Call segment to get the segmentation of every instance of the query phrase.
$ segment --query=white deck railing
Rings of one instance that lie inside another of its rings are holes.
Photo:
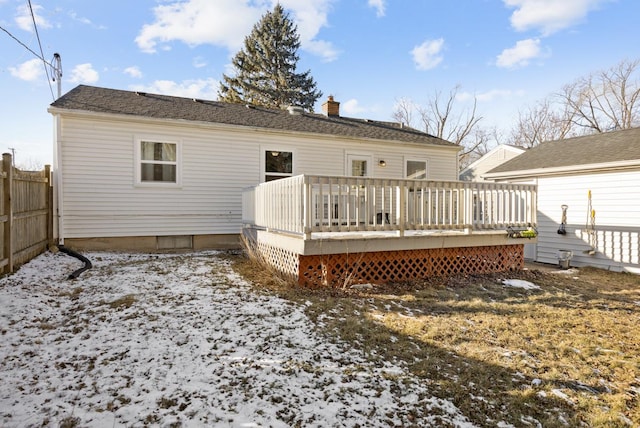
[[[314,232],[334,232],[388,230],[397,231],[400,237],[408,230],[505,230],[509,228],[522,228],[536,225],[536,185],[442,181],[300,175],[257,185],[243,191],[243,224],[302,235],[309,239]]]

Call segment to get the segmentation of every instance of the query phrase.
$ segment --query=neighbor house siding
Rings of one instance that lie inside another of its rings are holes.
[[[460,173],[460,180],[467,181],[486,181],[483,177],[484,174],[497,166],[523,153],[524,149],[510,146],[500,145],[474,162],[466,168]]]
[[[63,185],[61,213],[64,217],[62,238],[79,238],[219,234],[238,234],[241,227],[241,190],[258,183],[262,178],[261,151],[270,147],[294,149],[294,174],[344,175],[346,154],[352,152],[372,155],[374,164],[373,176],[398,177],[402,175],[404,156],[428,159],[429,179],[455,180],[457,148],[357,140],[259,130],[222,127],[190,123],[143,121],[120,117],[114,120],[104,117],[77,115],[63,115],[59,132],[62,164],[61,169]],[[159,141],[178,142],[181,146],[181,185],[172,187],[136,186],[134,174],[136,170],[134,146],[140,137]],[[387,168],[377,167],[377,161],[383,157],[387,163]]]
[[[537,246],[537,261],[548,263],[557,263],[557,250],[564,249],[573,251],[572,265],[577,266],[589,265],[607,269],[640,272],[640,263],[638,249],[640,239],[639,235],[640,201],[640,171],[598,173],[548,177],[539,177],[538,182],[538,220],[539,234]],[[590,249],[586,232],[588,221],[588,190],[591,190],[593,208],[596,212],[595,221],[598,240],[597,254],[591,255],[585,253]],[[566,235],[557,234],[561,221],[563,204],[568,205]]]

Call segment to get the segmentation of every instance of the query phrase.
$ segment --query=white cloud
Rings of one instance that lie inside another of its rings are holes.
[[[427,70],[435,68],[443,59],[441,52],[444,46],[444,39],[441,38],[433,40],[427,40],[420,45],[415,47],[411,52],[412,56],[417,68],[420,70]]]
[[[166,95],[213,100],[217,99],[217,94],[219,87],[219,80],[208,78],[210,79],[201,79],[187,80],[180,82],[165,80],[158,80],[149,85],[131,85],[130,89],[136,91],[141,91]]]
[[[142,78],[143,75],[139,67],[135,66],[131,66],[124,69],[124,73],[134,78]]]
[[[167,42],[178,41],[193,46],[203,44],[211,44],[225,47],[234,52],[240,49],[244,39],[250,32],[253,26],[268,9],[271,2],[261,1],[253,2],[233,0],[188,0],[186,1],[175,1],[156,6],[153,10],[155,18],[154,23],[144,25],[135,40],[141,50],[148,53],[153,53],[160,49],[168,49]],[[280,2],[290,13],[298,28],[302,48],[322,57],[327,60],[335,59],[337,52],[328,41],[314,40],[321,28],[327,25],[327,16],[331,0],[284,0]]]
[[[350,99],[345,102],[342,102],[340,106],[341,108],[341,113],[345,113],[349,115],[355,115],[366,112],[368,110],[360,105],[356,99]]]
[[[481,102],[488,102],[500,99],[503,100],[507,100],[521,97],[525,95],[525,91],[521,90],[515,90],[517,91],[510,90],[496,89],[477,94],[477,100]]]
[[[385,9],[386,7],[385,0],[368,0],[368,5],[376,9],[376,15],[379,17],[383,17],[385,14]]]
[[[99,80],[99,76],[98,71],[94,70],[91,63],[86,63],[75,66],[71,72],[70,82],[77,84],[83,83],[84,84],[91,84],[95,83]]]
[[[79,16],[75,11],[70,11],[68,14],[70,18],[71,18],[75,21],[88,25],[92,25],[92,22],[88,18]]]
[[[505,5],[516,9],[513,13],[510,19],[512,27],[519,31],[524,31],[532,29],[537,29],[541,31],[543,35],[548,35],[563,29],[573,26],[585,18],[588,13],[604,3],[612,0],[504,0]]]
[[[527,66],[531,60],[542,56],[542,52],[539,39],[526,39],[524,40],[518,41],[514,47],[505,49],[497,58],[496,65],[503,68],[513,68]]]
[[[206,59],[200,56],[193,58],[192,63],[192,65],[196,68],[202,68],[207,66],[207,62]]]
[[[35,81],[40,79],[44,77],[44,67],[42,61],[39,59],[33,59],[25,62],[21,64],[17,67],[8,67],[11,75],[25,81]]]
[[[172,41],[180,41],[190,45],[197,45],[207,43],[225,46],[232,50],[238,49],[254,23],[260,18],[263,10],[248,6],[245,1],[229,0],[221,0],[213,2],[209,0],[190,0],[182,2],[175,2],[158,5],[153,10],[155,22],[143,26],[135,41],[141,50],[151,53],[156,52],[158,44],[162,44]]]
[[[456,95],[456,100],[463,102],[470,101],[475,98],[478,102],[491,102],[497,100],[507,100],[512,99],[517,97],[521,97],[526,93],[520,89],[515,91],[506,89],[492,89],[485,92],[475,94],[468,92],[461,92]]]
[[[306,42],[305,46],[305,50],[314,54],[321,57],[325,62],[329,62],[334,61],[338,57],[340,52],[334,48],[332,44],[328,42],[320,40],[311,40]]]
[[[323,58],[324,61],[332,61],[336,59],[339,52],[330,42],[322,40],[315,39],[322,27],[328,26],[328,15],[331,4],[333,0],[281,0],[280,4],[288,10],[290,10],[291,16],[297,27],[300,38],[302,49],[306,50]]]
[[[91,26],[94,28],[102,30],[106,29],[107,27],[103,25],[94,24],[91,20],[85,17],[80,16],[74,11],[70,11],[68,14],[71,19],[80,23]]]
[[[34,32],[33,19],[29,8],[26,4],[22,6],[18,7],[16,16],[15,17],[15,21],[20,28],[25,31]],[[36,23],[39,29],[47,29],[53,26],[44,18],[38,13],[44,8],[41,6],[36,4],[32,4],[32,8]]]

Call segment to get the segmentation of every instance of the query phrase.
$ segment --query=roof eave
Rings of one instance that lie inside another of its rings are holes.
[[[640,159],[633,160],[591,164],[577,165],[572,165],[559,167],[545,168],[538,168],[526,170],[517,170],[489,173],[485,173],[482,178],[490,180],[494,180],[516,178],[537,177],[555,175],[568,175],[572,173],[605,172],[633,169],[640,167]]]
[[[188,124],[191,126],[196,126],[200,128],[211,128],[222,129],[230,131],[258,131],[269,134],[281,134],[304,136],[321,136],[325,138],[338,138],[344,140],[377,142],[386,143],[393,141],[399,144],[412,145],[423,147],[427,146],[433,148],[455,151],[457,152],[463,148],[454,144],[448,145],[443,145],[424,142],[418,142],[406,141],[395,139],[380,139],[365,137],[299,131],[232,124],[228,124],[217,122],[199,121],[183,119],[159,118],[155,118],[146,116],[100,112],[96,112],[88,110],[73,109],[50,106],[47,110],[51,115],[59,115],[63,114],[71,116],[93,118],[125,120],[131,122],[161,123],[163,124],[172,123],[184,126]]]

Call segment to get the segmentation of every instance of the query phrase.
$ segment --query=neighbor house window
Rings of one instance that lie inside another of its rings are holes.
[[[179,184],[179,143],[144,140],[138,141],[139,161],[138,182],[143,184],[150,183]]]
[[[293,154],[292,152],[276,150],[266,150],[264,154],[265,168],[265,180],[266,182],[293,176]]]
[[[406,178],[411,179],[427,179],[427,162],[422,160],[406,160]]]

